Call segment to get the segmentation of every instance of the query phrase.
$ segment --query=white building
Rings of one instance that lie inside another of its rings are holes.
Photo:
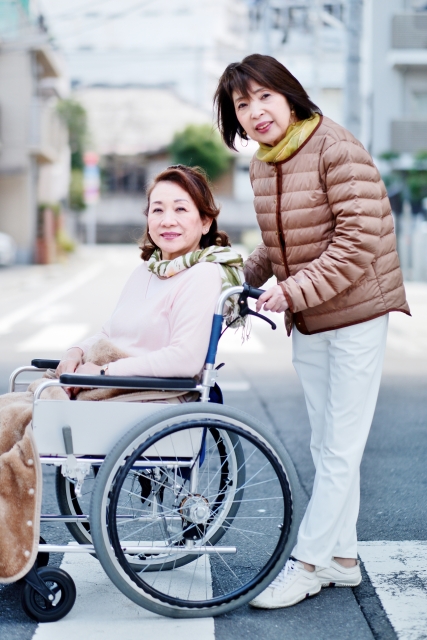
[[[46,33],[32,22],[25,8],[27,3],[16,1],[3,4],[0,16],[0,108],[1,130],[0,159],[0,231],[10,234],[18,245],[18,261],[27,262],[33,260],[37,228],[38,203],[54,203],[66,197],[68,189],[69,157],[67,130],[56,111],[58,95],[63,92],[66,83],[60,59],[49,43]]]
[[[364,0],[363,82],[364,109],[363,114],[363,141],[375,157],[389,151],[400,153],[413,153],[427,148],[427,0]]]
[[[346,38],[344,25],[346,2],[334,0],[327,2],[320,0],[252,0],[250,11],[250,23],[249,46],[250,50],[274,56],[282,62],[301,83],[309,94],[311,99],[320,107],[325,115],[343,125],[343,96],[345,80]]]
[[[212,98],[218,77],[229,62],[240,59],[246,54],[248,15],[246,0],[154,0],[136,4],[134,0],[106,0],[79,11],[75,10],[73,0],[42,0],[41,4],[51,29],[67,60],[71,82],[85,86],[100,84],[118,86],[166,86],[172,89],[183,99],[205,109],[211,109]]]

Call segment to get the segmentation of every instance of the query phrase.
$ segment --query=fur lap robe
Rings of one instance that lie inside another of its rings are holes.
[[[54,371],[48,371],[44,377],[33,382],[26,392],[8,393],[0,397],[0,585],[14,582],[25,576],[35,563],[38,551],[42,489],[42,472],[31,424],[34,390],[48,378],[54,378]],[[195,400],[199,395],[193,392],[127,391],[115,389],[86,389],[77,394],[76,401],[119,401],[179,403]],[[101,366],[106,362],[112,362],[128,356],[106,340],[101,340],[90,349],[85,360]],[[69,401],[69,397],[61,387],[50,387],[43,392],[43,399]]]

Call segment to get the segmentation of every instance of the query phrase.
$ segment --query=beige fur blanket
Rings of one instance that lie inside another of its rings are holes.
[[[0,396],[0,585],[14,582],[26,575],[34,564],[37,556],[40,531],[40,519],[42,488],[42,471],[31,425],[34,390],[49,377],[54,377],[54,372],[47,372],[44,377],[32,383],[26,392],[10,393]],[[114,389],[85,389],[78,394],[76,400],[85,401],[128,401],[182,402],[194,400],[198,394],[183,392],[141,391],[137,392]],[[128,356],[106,340],[101,340],[92,347],[85,360],[100,366],[106,362],[111,362]],[[70,401],[62,387],[50,387],[43,392],[43,399]]]

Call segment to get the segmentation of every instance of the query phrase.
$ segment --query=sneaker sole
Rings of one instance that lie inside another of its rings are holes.
[[[362,580],[361,576],[360,579],[356,582],[322,582],[321,584],[322,588],[327,587],[334,587],[338,588],[343,587],[355,587],[361,584]]]
[[[252,601],[248,603],[252,608],[267,609],[272,609],[285,608],[293,606],[298,603],[315,596],[319,594],[323,585],[320,585],[318,590],[308,593],[301,597],[296,599],[290,603],[285,604],[281,604],[269,605],[260,603],[256,603]]]

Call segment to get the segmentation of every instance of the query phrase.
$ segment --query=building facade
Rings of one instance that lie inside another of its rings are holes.
[[[362,137],[364,143],[375,157],[388,152],[394,152],[400,154],[415,154],[420,151],[427,150],[427,2],[423,0],[364,0],[364,21],[362,54],[363,130]]]
[[[240,59],[246,53],[248,12],[245,0],[162,0],[138,4],[133,0],[122,0],[116,3],[96,3],[93,9],[74,11],[72,0],[44,0],[43,5],[50,26],[65,56],[72,83],[76,86],[105,85],[119,87],[131,86],[170,88],[182,99],[200,108],[211,110],[213,93],[219,76],[228,63]]]
[[[12,235],[17,245],[19,262],[29,262],[33,260],[38,229],[38,204],[45,202],[57,202],[66,197],[68,189],[69,155],[67,131],[56,110],[58,98],[66,89],[66,82],[60,59],[49,43],[47,35],[41,25],[31,19],[27,2],[16,1],[1,4],[0,18],[0,231]]]
[[[343,101],[345,84],[346,37],[345,28],[346,1],[300,0],[253,0],[249,3],[250,19],[250,26],[248,42],[248,49],[252,52],[258,52],[274,56],[282,62],[297,78],[309,94],[311,99],[321,108],[325,115],[344,125]]]

